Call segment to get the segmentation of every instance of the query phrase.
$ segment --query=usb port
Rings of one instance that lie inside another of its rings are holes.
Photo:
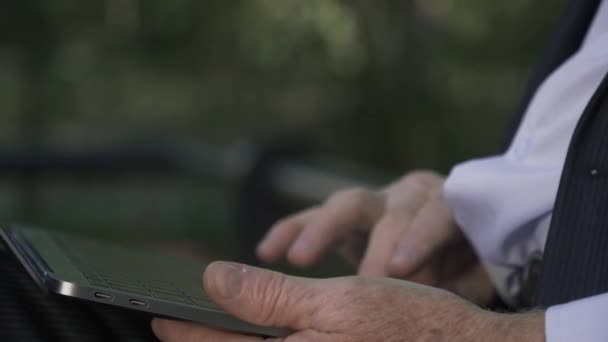
[[[145,301],[133,299],[129,300],[129,303],[134,306],[146,307],[148,305]]]
[[[94,295],[95,298],[106,300],[112,300],[113,297],[111,295],[99,292],[95,292]]]

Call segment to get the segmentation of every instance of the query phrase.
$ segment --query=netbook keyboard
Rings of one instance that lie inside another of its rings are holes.
[[[184,290],[170,283],[162,283],[150,281],[143,281],[128,279],[122,276],[103,274],[98,273],[89,269],[84,270],[78,267],[83,276],[87,279],[90,284],[97,287],[106,288],[110,288],[121,291],[139,295],[174,301],[187,304],[211,308],[217,308],[208,297],[197,297],[186,294]]]
[[[181,287],[171,280],[148,279],[144,274],[137,274],[135,278],[129,274],[120,274],[107,271],[108,267],[103,267],[104,262],[108,255],[103,253],[103,258],[98,258],[92,250],[106,250],[106,254],[114,252],[120,254],[120,247],[116,247],[114,251],[107,251],[108,246],[88,246],[89,248],[81,248],[88,244],[99,245],[99,242],[58,235],[54,237],[56,242],[61,245],[73,264],[92,286],[100,288],[109,288],[145,297],[150,297],[208,308],[217,309],[216,305],[211,301],[203,291],[200,282],[196,283],[197,290],[188,290]],[[149,264],[141,267],[149,268]],[[200,279],[201,273],[196,278]]]
[[[135,342],[157,341],[151,332],[149,325],[151,317],[147,314],[96,303],[76,300],[56,295],[47,295],[40,289],[12,256],[4,252],[0,246],[0,341],[7,341],[44,342],[48,341],[77,342],[85,341],[90,342],[104,341]]]

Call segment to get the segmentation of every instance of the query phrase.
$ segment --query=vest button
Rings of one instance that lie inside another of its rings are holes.
[[[594,168],[590,170],[589,173],[591,177],[595,177],[599,175],[599,170],[595,168]]]

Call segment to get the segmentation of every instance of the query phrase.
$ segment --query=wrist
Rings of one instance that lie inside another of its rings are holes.
[[[484,340],[502,341],[509,342],[523,341],[528,342],[546,342],[545,331],[545,313],[540,311],[527,313],[519,314],[506,314],[488,313],[490,316],[486,325],[487,336],[493,336],[493,338]]]

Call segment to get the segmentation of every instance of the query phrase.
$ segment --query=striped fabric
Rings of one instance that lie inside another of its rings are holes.
[[[566,160],[543,258],[542,270],[537,292],[537,304],[543,308],[603,293],[608,292],[608,74],[588,106],[579,123],[573,137]]]

